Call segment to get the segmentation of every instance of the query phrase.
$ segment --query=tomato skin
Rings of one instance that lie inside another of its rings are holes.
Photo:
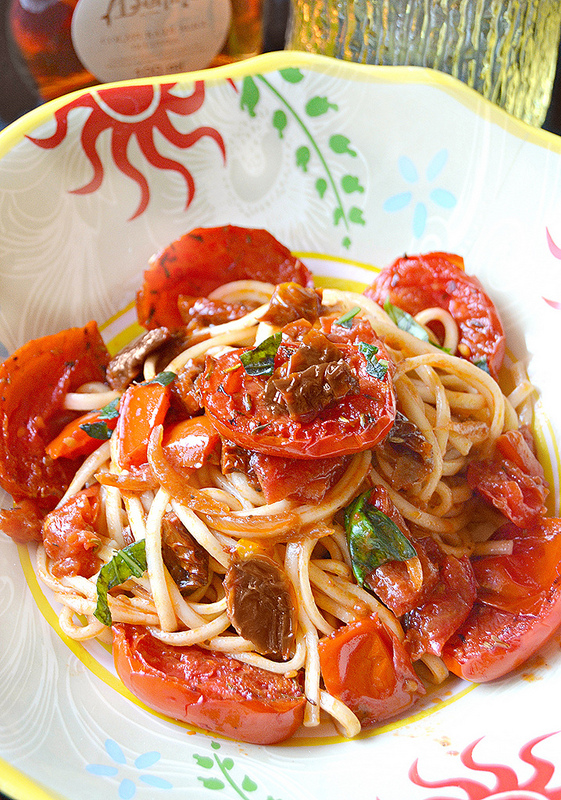
[[[494,538],[513,538],[513,555],[486,556],[474,561],[474,568],[477,578],[481,581],[480,596],[466,621],[443,648],[442,657],[451,672],[469,681],[484,682],[501,677],[523,663],[546,642],[561,624],[561,519],[545,518],[531,529],[521,530],[509,523],[498,531]]]
[[[94,321],[81,328],[73,328],[29,342],[21,347],[0,365],[0,484],[17,502],[24,498],[37,500],[46,510],[51,509],[62,496],[76,469],[76,463],[53,460],[44,452],[47,446],[75,414],[64,409],[63,402],[66,393],[89,381],[104,381],[105,369],[110,357]]]
[[[250,279],[277,284],[292,281],[307,286],[313,286],[312,276],[308,269],[268,232],[261,229],[249,229],[230,225],[216,228],[197,228],[172,243],[153,257],[149,270],[145,271],[143,288],[137,293],[137,314],[139,323],[149,329],[163,326],[173,329],[180,328],[184,323],[178,308],[178,295],[206,296],[220,285],[237,280]]]
[[[119,465],[124,469],[140,467],[147,462],[147,451],[150,434],[155,427],[163,423],[170,404],[171,389],[170,384],[164,385],[155,380],[144,383],[132,385],[127,389],[120,402],[120,411],[115,431],[117,439],[117,457]]]
[[[267,503],[272,503],[286,498],[298,500],[302,503],[317,503],[321,501],[327,492],[342,476],[348,465],[348,457],[310,459],[306,460],[302,459],[297,460],[265,455],[261,453],[255,452],[251,454],[250,463],[257,476]]]
[[[99,487],[91,487],[76,494],[63,505],[48,514],[43,522],[43,541],[46,553],[52,561],[51,570],[56,577],[79,575],[89,578],[98,571],[102,563],[95,551],[101,540],[95,528],[95,524],[100,512]]]
[[[343,626],[330,636],[320,640],[319,647],[321,672],[327,691],[347,705],[356,714],[364,728],[398,714],[413,704],[424,691],[404,648],[395,635],[384,628],[377,616],[373,615]]]
[[[426,308],[439,307],[448,311],[459,326],[460,340],[469,350],[469,360],[475,363],[485,358],[491,375],[496,379],[504,357],[505,349],[505,336],[501,320],[494,305],[475,276],[467,275],[463,269],[463,259],[453,254],[438,252],[399,258],[391,265],[382,270],[372,285],[363,293],[383,306],[387,298],[392,303],[413,316]]]
[[[239,356],[249,348],[240,348],[209,360],[200,381],[200,390],[206,412],[216,429],[226,438],[247,449],[273,456],[300,458],[318,458],[348,455],[371,448],[387,435],[395,418],[395,397],[390,371],[381,379],[369,375],[366,368],[366,360],[355,345],[345,342],[337,345],[345,361],[351,364],[359,380],[361,394],[347,395],[335,405],[321,410],[311,422],[299,422],[286,414],[274,415],[264,399],[265,379],[260,376],[249,376],[241,366]],[[282,358],[286,361],[298,348],[297,344],[282,344]]]
[[[437,548],[427,548],[439,570],[437,583],[427,596],[422,598],[419,606],[406,614],[403,620],[406,631],[406,639],[413,657],[418,657],[425,651],[439,656],[445,643],[461,625],[469,615],[476,599],[476,584],[471,564],[466,555],[460,558],[440,552],[436,553]]]
[[[43,520],[46,512],[40,508],[34,500],[24,499],[11,509],[7,510],[3,509],[0,510],[0,529],[14,541],[21,544],[26,544],[32,542],[42,542],[42,530]]]
[[[544,502],[549,491],[542,467],[531,451],[521,431],[510,431],[499,436],[496,445],[496,452],[493,459],[473,462],[468,466],[467,479],[469,486],[480,494],[511,521],[522,528],[536,524],[547,512]]]
[[[130,691],[150,708],[169,717],[242,741],[258,744],[274,744],[292,736],[303,721],[305,698],[297,681],[264,671],[230,658],[222,653],[207,651],[197,647],[169,647],[151,636],[146,629],[138,626],[115,624],[113,628],[113,650],[116,669],[121,679]]]
[[[89,455],[93,452],[102,444],[102,440],[90,436],[81,426],[88,425],[103,421],[107,426],[107,430],[114,430],[118,418],[107,419],[101,415],[101,410],[94,410],[68,423],[58,435],[46,446],[46,453],[53,459],[63,457],[72,459]]]
[[[184,420],[165,430],[162,445],[166,457],[175,468],[188,471],[202,467],[206,462],[220,441],[220,437],[206,415],[202,415]]]
[[[480,557],[473,560],[473,567],[478,586],[478,601],[512,613],[539,614],[542,603],[552,587],[561,579],[561,525],[559,520],[547,518],[533,528],[521,529],[510,523],[505,524],[493,535],[492,540],[510,540],[513,544],[511,554],[491,555]]]

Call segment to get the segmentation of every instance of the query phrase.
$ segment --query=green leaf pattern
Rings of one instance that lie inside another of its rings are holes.
[[[208,773],[197,778],[206,789],[218,791],[231,787],[242,800],[250,800],[250,795],[256,800],[260,796],[255,794],[259,789],[259,785],[245,773],[240,781],[233,773],[235,769],[235,761],[230,757],[221,758],[218,754],[221,746],[218,742],[213,741],[210,746],[214,752],[213,756],[197,754],[193,754],[194,759],[199,767],[207,771]],[[269,794],[265,800],[281,800],[281,798],[274,798]],[[210,775],[210,770],[215,770],[215,774]]]
[[[352,243],[351,233],[355,225],[365,226],[364,211],[356,200],[366,192],[360,178],[356,173],[357,161],[353,164],[348,160],[357,158],[357,152],[349,138],[341,133],[332,134],[325,143],[319,135],[314,135],[312,124],[314,119],[338,114],[339,106],[326,95],[314,95],[306,99],[303,109],[298,109],[291,100],[262,74],[243,78],[240,102],[240,108],[255,119],[262,92],[270,93],[280,105],[272,113],[271,122],[280,139],[285,139],[285,134],[289,128],[295,127],[304,139],[294,150],[294,162],[297,169],[312,179],[315,191],[320,199],[330,206],[333,225],[343,228],[341,243],[345,249],[349,249]],[[306,80],[306,75],[297,68],[281,69],[279,73],[285,84],[298,84]],[[348,171],[340,178],[336,177],[332,160],[334,155],[341,159]],[[355,198],[347,206],[346,197]]]

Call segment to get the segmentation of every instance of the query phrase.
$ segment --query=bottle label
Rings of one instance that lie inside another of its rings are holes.
[[[230,0],[78,0],[72,19],[71,35],[75,50],[83,65],[101,82],[168,74],[206,68],[221,50],[227,37],[231,20]]]

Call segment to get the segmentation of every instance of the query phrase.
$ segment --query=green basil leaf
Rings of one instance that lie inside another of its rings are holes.
[[[359,306],[355,306],[345,313],[340,318],[336,320],[334,324],[350,329],[352,326],[354,317],[362,310]]]
[[[108,602],[108,591],[122,584],[132,577],[141,577],[147,569],[145,546],[145,540],[133,543],[116,552],[111,560],[100,569],[96,585],[97,593],[97,602],[94,616],[106,626],[111,626],[112,620]]]
[[[112,430],[108,428],[106,421],[98,421],[91,423],[85,423],[78,426],[87,433],[92,438],[99,440],[106,441],[110,439],[112,434]]]
[[[388,298],[385,302],[383,308],[392,321],[402,330],[407,332],[419,339],[424,341],[429,342],[429,336],[426,330],[415,320],[413,316],[391,303]]]
[[[400,329],[409,333],[419,339],[430,343],[435,347],[444,352],[451,354],[450,348],[442,347],[431,340],[425,328],[418,323],[413,316],[391,303],[388,297],[384,304],[384,309],[390,318]]]
[[[388,370],[387,362],[383,360],[379,360],[376,356],[378,349],[375,345],[368,343],[360,342],[358,346],[358,351],[365,356],[366,362],[366,367],[368,374],[381,380],[384,378]]]
[[[252,376],[265,375],[271,375],[274,370],[274,362],[281,340],[281,333],[280,331],[265,339],[256,347],[241,354],[240,359],[247,374]]]
[[[118,397],[100,409],[99,413],[100,419],[116,419],[119,415],[119,408],[120,398]]]
[[[485,372],[490,375],[490,371],[488,363],[487,358],[485,355],[484,357],[474,362],[473,361],[474,365],[481,369]]]
[[[385,514],[368,501],[372,490],[367,490],[352,502],[345,510],[345,524],[353,572],[358,583],[362,586],[366,577],[381,565],[389,561],[405,561],[416,556],[416,550],[394,522]]]
[[[168,385],[176,378],[176,373],[169,371],[163,371],[150,380],[145,382],[148,384],[154,383],[158,383],[164,386]]]

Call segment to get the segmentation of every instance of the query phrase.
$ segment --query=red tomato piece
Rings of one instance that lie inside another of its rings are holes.
[[[321,502],[327,492],[342,476],[348,464],[348,457],[328,458],[321,458],[310,460],[282,458],[277,456],[271,456],[256,452],[251,454],[250,463],[251,467],[257,476],[267,503],[271,503],[287,498],[298,500],[303,503],[316,503]]]
[[[522,431],[511,431],[499,436],[496,445],[496,453],[493,459],[470,463],[468,468],[467,479],[469,486],[480,494],[511,521],[520,527],[527,527],[535,524],[548,512],[544,504],[549,491],[543,469],[527,444]]]
[[[205,414],[181,421],[165,431],[162,442],[163,450],[166,457],[175,468],[181,470],[192,470],[202,467],[208,460],[221,438]]]
[[[442,656],[450,671],[467,680],[479,682],[489,681],[504,675],[523,663],[545,643],[561,624],[561,519],[545,518],[529,530],[520,530],[509,523],[498,531],[495,538],[512,538],[514,546],[512,555],[486,556],[474,561],[474,570],[480,583],[479,598],[466,621],[443,649]]]
[[[100,509],[98,486],[80,492],[68,500],[64,505],[48,514],[43,525],[43,541],[47,555],[52,559],[51,570],[56,577],[75,575],[90,577],[98,571],[101,566],[101,562],[95,551],[102,541],[95,527]]]
[[[526,614],[539,614],[545,599],[551,590],[561,578],[561,525],[558,519],[546,518],[535,526],[527,529],[521,529],[510,522],[503,526],[493,535],[492,540],[512,540],[512,554],[489,555],[473,559],[473,567],[478,586],[478,601],[505,611]]]
[[[267,231],[233,226],[214,228],[199,228],[191,231],[162,250],[151,259],[150,267],[144,274],[144,283],[137,295],[137,312],[139,323],[148,329],[163,326],[173,329],[180,328],[184,323],[178,308],[178,295],[206,296],[219,286],[232,281],[250,279],[278,284],[291,281],[306,286],[313,286],[312,276],[308,269]]]
[[[101,410],[94,410],[74,420],[65,426],[61,432],[46,446],[46,453],[53,459],[63,457],[73,459],[83,456],[88,456],[100,446],[103,440],[90,435],[82,426],[87,425],[94,425],[98,423],[104,423],[110,432],[116,427],[117,418],[107,419],[102,416]]]
[[[438,546],[430,548],[431,559],[438,567],[438,581],[428,596],[423,597],[421,604],[406,614],[402,620],[406,631],[407,642],[414,660],[425,652],[440,655],[445,643],[467,618],[476,599],[476,584],[471,563],[467,557],[458,558],[444,553]],[[425,547],[429,546],[426,539]]]
[[[396,715],[409,707],[424,693],[424,689],[413,668],[410,659],[403,646],[391,631],[386,630],[376,615],[343,626],[331,635],[320,640],[319,647],[321,672],[327,691],[347,705],[356,714],[364,728]]]
[[[402,257],[381,272],[371,286],[363,293],[383,306],[387,298],[394,305],[414,316],[424,309],[439,307],[449,312],[459,327],[460,344],[467,348],[468,359],[474,363],[480,362],[485,358],[491,375],[496,379],[504,357],[505,341],[503,326],[496,308],[476,277],[467,275],[463,268],[463,259],[457,255],[439,252],[422,255]],[[457,354],[463,355],[461,347]]]
[[[117,624],[113,626],[114,641],[113,648],[116,669],[125,686],[147,706],[169,717],[242,741],[258,744],[274,744],[290,737],[303,722],[305,699],[298,681],[245,664],[218,652],[213,652],[197,647],[171,647],[152,637],[146,629],[137,626]]]
[[[8,510],[0,509],[0,528],[2,532],[11,537],[13,541],[23,544],[31,542],[42,542],[42,529],[43,521],[46,511],[44,508],[42,511],[35,501],[24,499],[17,505]]]
[[[76,469],[76,464],[69,461],[52,460],[45,452],[47,446],[76,414],[63,409],[64,396],[88,381],[104,381],[109,355],[94,321],[81,328],[74,328],[29,342],[20,348],[0,365],[0,485],[18,501],[24,498],[35,499],[47,509],[53,508],[62,496]]]
[[[209,359],[199,385],[206,412],[222,436],[247,449],[274,456],[298,458],[318,458],[353,454],[373,447],[388,434],[395,418],[395,398],[390,367],[381,379],[368,373],[366,357],[355,344],[343,342],[337,344],[343,359],[351,368],[359,381],[359,393],[346,395],[336,403],[320,410],[311,421],[300,421],[285,413],[275,413],[265,395],[267,377],[249,375],[240,364],[240,355],[251,348],[242,348],[231,351],[217,358]],[[282,367],[299,348],[299,344],[288,341],[279,348],[274,368]],[[379,343],[380,358],[390,362],[383,345]]]
[[[115,431],[117,438],[117,457],[119,465],[124,469],[136,468],[146,463],[148,443],[151,431],[157,426],[163,423],[170,404],[171,384],[164,385],[156,379],[150,381],[130,386],[123,395],[120,402],[120,411]]]
[[[365,582],[386,606],[398,617],[420,605],[428,596],[438,581],[439,571],[437,560],[430,555],[439,549],[432,538],[414,539],[403,517],[392,501],[390,495],[383,486],[374,486],[369,497],[369,503],[392,520],[403,534],[413,545],[420,561],[423,579],[419,586],[414,583],[405,562],[396,560],[385,562],[365,576]]]

